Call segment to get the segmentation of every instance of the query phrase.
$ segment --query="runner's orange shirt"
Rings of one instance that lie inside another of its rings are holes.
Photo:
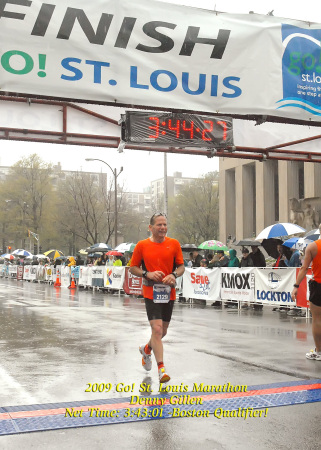
[[[131,267],[134,266],[142,267],[149,272],[162,271],[166,276],[173,272],[177,266],[184,264],[183,254],[179,242],[175,239],[165,237],[165,239],[162,243],[152,242],[149,238],[138,242],[134,250],[131,261]],[[147,286],[143,285],[143,292],[144,298],[153,299],[153,286]],[[175,288],[171,288],[170,300],[175,300],[176,296]]]
[[[315,242],[317,246],[318,251],[316,256],[313,259],[312,263],[312,267],[313,277],[316,282],[321,283],[321,240],[316,240]]]

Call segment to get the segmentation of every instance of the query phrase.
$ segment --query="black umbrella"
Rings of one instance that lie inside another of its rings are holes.
[[[113,249],[107,244],[105,243],[96,243],[86,249],[87,253],[99,252],[104,253],[109,251]]]
[[[186,251],[191,252],[195,250],[198,250],[197,246],[194,244],[185,244],[181,245],[181,247],[182,251]]]
[[[259,246],[262,244],[259,241],[247,239],[243,239],[243,240],[236,241],[231,244],[234,246]]]
[[[283,241],[280,239],[274,238],[270,238],[268,239],[263,239],[262,243],[261,244],[262,246],[268,254],[270,256],[276,259],[279,257],[279,253],[277,249],[277,245],[281,245],[283,250],[283,253],[289,261],[292,255],[292,251],[287,247],[283,245]]]

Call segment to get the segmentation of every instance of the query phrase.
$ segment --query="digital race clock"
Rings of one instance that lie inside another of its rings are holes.
[[[122,142],[134,144],[144,144],[163,145],[181,147],[224,148],[233,146],[233,136],[232,119],[224,117],[209,116],[184,113],[162,113],[134,111],[126,111],[126,114],[122,115]]]

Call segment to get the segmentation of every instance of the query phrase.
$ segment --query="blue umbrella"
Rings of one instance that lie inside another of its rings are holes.
[[[308,244],[312,242],[310,239],[301,237],[292,237],[283,243],[283,245],[290,248],[294,248],[299,250],[303,250]]]
[[[257,240],[262,239],[279,238],[285,236],[293,235],[294,234],[303,233],[307,230],[295,224],[291,223],[278,223],[265,228],[256,238]]]

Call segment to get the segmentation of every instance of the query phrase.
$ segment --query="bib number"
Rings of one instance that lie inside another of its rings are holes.
[[[153,289],[153,302],[156,303],[168,303],[170,300],[171,287],[169,285],[159,284],[154,284]]]

